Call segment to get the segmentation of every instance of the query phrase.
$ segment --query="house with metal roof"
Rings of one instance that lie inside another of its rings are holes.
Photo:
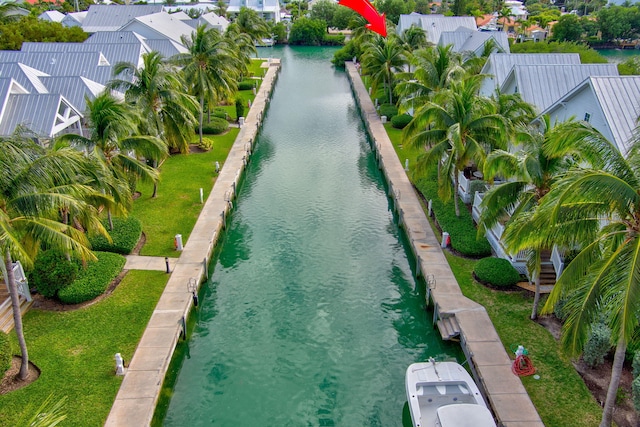
[[[31,93],[11,78],[0,78],[0,135],[7,136],[13,134],[18,126],[22,126],[28,129],[40,138],[48,139],[60,134],[70,132],[81,132],[81,122],[82,114],[61,95],[54,93]]]
[[[161,12],[163,9],[163,5],[120,5],[112,4],[110,5],[91,5],[88,10],[87,14],[82,23],[82,29],[88,33],[94,33],[102,31],[116,31],[137,17]]]
[[[65,18],[65,14],[62,13],[56,10],[50,10],[44,12],[38,16],[38,19],[43,21],[52,22],[56,22],[60,23]]]
[[[221,33],[224,33],[228,27],[230,23],[227,19],[212,12],[208,12],[200,16],[198,19],[194,20],[196,24],[196,28],[199,25],[204,25],[208,28],[212,28],[217,30]]]
[[[599,131],[610,141],[615,144],[623,155],[627,154],[631,147],[631,142],[634,130],[637,128],[640,115],[640,76],[590,76],[542,112],[549,115],[552,123],[566,121],[573,117],[588,122]]]
[[[279,0],[229,0],[227,11],[227,15],[232,16],[237,15],[243,7],[256,11],[258,15],[267,21],[276,23],[280,22],[280,4]]]
[[[481,56],[485,48],[486,44],[492,41],[494,45],[493,52],[509,53],[510,51],[507,34],[503,32],[493,31],[476,31],[462,26],[455,31],[445,31],[441,33],[438,45],[442,46],[453,45],[452,51],[460,53],[471,54],[475,56]]]
[[[482,69],[480,73],[487,76],[483,81],[479,93],[484,96],[490,97],[495,93],[496,89],[500,88],[513,66],[518,65],[566,64],[581,64],[579,54],[575,53],[551,53],[547,54],[525,53],[520,54],[504,53],[493,53],[489,57]]]
[[[166,39],[180,43],[182,36],[190,37],[195,31],[193,27],[188,24],[183,20],[177,18],[172,14],[165,12],[160,12],[136,17],[118,29],[121,31],[129,31],[134,32],[147,39]]]
[[[508,94],[519,93],[523,100],[533,105],[539,113],[543,111],[590,76],[619,76],[616,64],[546,64],[544,65],[514,65],[500,88],[501,93]]]
[[[477,32],[475,18],[470,16],[457,16],[431,15],[424,15],[413,13],[408,15],[400,15],[399,23],[396,29],[398,35],[400,35],[413,25],[425,31],[427,37],[427,41],[434,44],[439,44],[440,37],[443,32],[451,32],[459,30],[461,28],[466,28]]]
[[[88,11],[82,11],[80,12],[75,12],[67,13],[63,19],[62,18],[61,24],[66,27],[81,27],[83,22],[87,15]]]
[[[145,53],[151,52],[151,48],[144,43],[143,39],[129,38],[130,43],[78,43],[68,42],[64,43],[48,42],[26,42],[22,44],[21,52],[37,52],[54,54],[58,53],[62,54],[84,52],[97,52],[102,54],[107,62],[114,65],[119,62],[127,62],[132,63],[138,66],[142,65],[141,56]]]

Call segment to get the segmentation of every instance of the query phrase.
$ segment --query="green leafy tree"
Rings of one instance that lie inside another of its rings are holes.
[[[394,36],[386,37],[386,38],[376,35],[372,40],[364,46],[365,51],[362,57],[362,73],[371,76],[372,84],[372,89],[375,93],[381,86],[387,89],[389,103],[393,103],[393,91],[395,79],[395,74],[402,71],[404,65],[407,64],[406,52],[398,38]]]
[[[456,217],[460,215],[459,201],[456,193],[458,186],[458,172],[473,161],[482,169],[487,153],[496,148],[505,148],[508,133],[506,120],[496,112],[495,103],[490,99],[477,95],[483,76],[473,75],[451,83],[450,88],[438,92],[433,99],[417,109],[412,120],[403,131],[403,141],[415,147],[424,147],[427,151],[419,157],[420,170],[432,165],[438,165],[438,184],[440,197],[444,200],[450,199],[453,194]]]
[[[217,15],[222,17],[226,17],[227,15],[227,3],[223,0],[218,0],[216,3],[215,10],[214,10]]]
[[[325,21],[321,20],[306,18],[303,17],[296,20],[292,25],[289,37],[290,44],[307,45],[321,45],[324,39],[324,36],[326,32],[326,25]]]
[[[408,14],[412,12],[415,8],[415,4],[413,0],[403,1],[405,0],[382,0],[376,3],[377,10],[380,14],[385,13],[386,19],[397,25],[399,21],[400,15],[404,14]]]
[[[89,36],[79,27],[75,27],[67,28],[58,23],[39,20],[36,17],[28,16],[17,21],[0,25],[0,50],[19,50],[24,42],[83,42]]]
[[[553,41],[579,41],[582,37],[583,29],[581,21],[577,15],[571,14],[567,14],[560,17],[557,23],[553,27]]]
[[[13,313],[14,326],[22,357],[19,379],[27,379],[29,358],[22,322],[18,290],[13,270],[13,262],[19,259],[26,268],[30,268],[41,245],[51,248],[56,248],[85,260],[95,258],[87,246],[88,242],[86,234],[73,226],[60,222],[60,211],[77,213],[74,223],[83,229],[107,235],[100,222],[97,209],[86,201],[93,199],[106,203],[106,199],[95,192],[94,188],[85,184],[85,179],[91,172],[89,163],[80,151],[68,148],[46,150],[28,138],[15,136],[0,141],[0,209],[0,247],[3,257],[2,267],[6,275]]]
[[[572,354],[578,354],[583,350],[591,324],[602,316],[611,330],[615,349],[610,381],[600,426],[609,427],[612,422],[612,415],[627,348],[630,343],[637,338],[640,306],[640,196],[640,146],[636,137],[631,149],[625,158],[616,147],[602,136],[589,138],[583,141],[583,148],[600,153],[603,159],[602,164],[591,168],[575,168],[559,181],[541,202],[537,217],[545,238],[567,247],[577,245],[582,249],[564,270],[543,308],[543,313],[550,313],[561,298],[567,301],[564,306],[568,314],[563,327],[562,344]],[[551,150],[564,145],[564,141],[557,141],[557,146],[550,146]]]
[[[188,51],[171,58],[174,62],[182,67],[181,74],[191,92],[199,101],[199,141],[202,145],[203,137],[202,129],[204,118],[204,111],[205,101],[209,106],[214,105],[218,101],[234,94],[237,89],[237,81],[240,75],[239,58],[235,56],[230,43],[218,31],[200,26],[188,38],[183,36],[182,41]]]
[[[312,19],[324,20],[327,24],[327,30],[328,26],[332,25],[336,10],[340,7],[336,3],[331,0],[320,0],[314,4],[310,12],[309,17]]]
[[[125,100],[137,108],[142,118],[141,133],[149,135],[158,135],[169,147],[177,150],[182,153],[188,153],[193,128],[196,122],[194,114],[198,109],[197,103],[193,97],[187,94],[187,90],[177,76],[175,69],[165,62],[161,54],[157,52],[151,52],[142,55],[143,64],[139,67],[135,64],[124,62],[117,63],[114,67],[114,76],[123,74],[133,76],[132,81],[119,79],[113,79],[107,86],[125,92]]]
[[[343,6],[336,7],[333,17],[333,19],[330,24],[333,27],[339,29],[346,29],[351,27],[352,22],[358,15],[351,9],[347,8]]]
[[[247,34],[253,40],[254,44],[261,44],[263,38],[266,38],[270,36],[269,26],[263,18],[259,16],[256,11],[243,6],[235,19],[234,24],[237,25],[241,32]]]
[[[602,40],[607,41],[612,41],[616,39],[626,38],[630,38],[633,32],[631,23],[629,19],[629,13],[630,9],[622,6],[613,5],[599,11],[597,17]]]

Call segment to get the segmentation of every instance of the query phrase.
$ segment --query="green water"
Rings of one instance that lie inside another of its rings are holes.
[[[197,314],[197,322],[170,401],[164,426],[401,426],[405,404],[404,373],[408,364],[441,354],[459,356],[459,345],[440,342],[431,324],[431,313],[424,311],[424,286],[414,280],[402,235],[392,213],[390,202],[344,72],[333,69],[330,63],[334,48],[287,48],[263,51],[263,55],[282,56],[281,74],[219,254],[212,262],[212,279],[206,286]]]
[[[623,62],[634,57],[640,56],[640,50],[634,49],[602,49],[597,51],[598,53],[607,58],[608,62],[615,63]]]

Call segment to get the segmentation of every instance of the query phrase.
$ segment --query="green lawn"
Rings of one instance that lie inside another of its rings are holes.
[[[533,297],[523,292],[508,292],[491,290],[475,281],[471,275],[476,261],[456,256],[446,252],[447,259],[464,294],[486,308],[507,351],[513,357],[513,349],[519,344],[525,345],[541,379],[536,380],[532,377],[524,377],[522,380],[546,427],[584,427],[598,425],[601,417],[602,411],[570,361],[562,352],[558,343],[546,329],[530,319]],[[410,165],[415,165],[415,160],[420,150],[407,147],[401,141],[401,132],[386,124],[387,132],[402,162],[408,157]]]
[[[156,198],[151,198],[153,191],[153,184],[141,184],[137,187],[142,195],[136,200],[131,214],[142,221],[144,231],[147,240],[140,255],[178,257],[179,253],[174,250],[174,235],[181,234],[185,245],[203,206],[200,202],[199,188],[203,188],[204,200],[208,197],[216,178],[215,169],[216,160],[222,166],[239,132],[239,128],[231,128],[226,135],[206,137],[214,139],[213,149],[207,152],[184,155],[172,155],[161,166],[161,180],[158,187],[158,194]]]
[[[96,304],[75,311],[63,312],[31,310],[24,316],[24,328],[31,361],[41,369],[41,375],[37,381],[27,387],[0,397],[0,426],[18,426],[21,417],[28,419],[49,395],[53,395],[55,400],[67,395],[65,410],[68,417],[63,426],[100,426],[104,424],[123,378],[114,376],[115,363],[113,354],[120,352],[128,364],[168,279],[164,272],[130,271],[112,294]],[[11,336],[14,353],[19,354],[15,332]]]

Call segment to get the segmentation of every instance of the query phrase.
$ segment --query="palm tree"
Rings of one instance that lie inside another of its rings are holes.
[[[456,215],[460,215],[458,199],[455,195],[458,187],[458,172],[473,161],[482,169],[487,153],[494,148],[506,148],[507,128],[506,120],[496,112],[495,103],[490,99],[477,95],[483,76],[473,75],[451,83],[451,87],[437,93],[431,101],[417,109],[413,119],[403,131],[403,140],[414,146],[424,147],[428,151],[419,157],[419,164],[423,170],[427,165],[439,165],[438,170],[439,194],[445,200],[454,195],[454,203]]]
[[[542,121],[542,129],[520,126],[515,140],[521,145],[521,149],[515,153],[497,149],[487,156],[483,171],[486,177],[500,176],[507,179],[505,183],[492,187],[485,193],[481,207],[482,211],[479,221],[479,232],[489,229],[499,222],[506,220],[503,241],[510,252],[516,253],[524,249],[527,253],[527,269],[535,284],[535,294],[531,317],[532,321],[537,318],[540,292],[541,255],[552,248],[544,241],[529,241],[524,235],[537,232],[532,221],[532,217],[541,200],[551,189],[555,183],[577,160],[597,161],[589,152],[580,150],[582,140],[587,134],[583,122],[567,121],[552,128],[549,116],[543,116]],[[564,138],[565,144],[562,150],[551,151],[547,148],[558,138]],[[572,135],[580,137],[574,139]]]
[[[633,146],[626,158],[605,138],[594,130],[592,136],[583,142],[583,148],[602,155],[602,161],[593,168],[575,168],[559,181],[541,202],[537,217],[538,223],[546,225],[545,237],[567,247],[578,246],[582,249],[563,272],[542,310],[544,314],[553,312],[554,306],[561,298],[567,301],[568,316],[563,327],[562,343],[571,354],[579,354],[584,347],[590,326],[597,317],[603,316],[612,333],[612,338],[615,342],[615,352],[610,381],[600,427],[610,427],[627,345],[637,337],[640,307],[640,210],[640,148],[637,132]],[[550,151],[566,143],[556,140],[557,146],[549,146]]]
[[[90,173],[88,160],[79,151],[69,148],[48,151],[31,141],[17,135],[0,141],[0,226],[0,248],[3,258],[2,267],[6,275],[12,305],[14,325],[22,357],[19,379],[27,379],[29,357],[22,322],[18,290],[13,271],[13,260],[20,260],[26,267],[30,267],[41,245],[51,248],[57,248],[86,260],[95,258],[89,249],[87,237],[83,229],[107,235],[98,218],[98,210],[84,200],[101,198],[92,187],[84,184],[86,174]],[[80,213],[74,222],[77,227],[60,222],[60,211]],[[107,198],[102,197],[102,203],[108,203]]]
[[[397,77],[400,81],[397,86],[397,92],[401,98],[401,104],[405,110],[412,110],[426,104],[436,92],[447,87],[455,79],[462,77],[465,73],[461,56],[452,51],[452,45],[416,50],[412,55],[410,61],[415,68],[413,73],[398,73]]]
[[[132,202],[132,192],[138,180],[157,182],[159,173],[139,159],[147,159],[155,162],[165,157],[168,153],[166,144],[156,136],[138,136],[139,118],[133,110],[126,104],[117,100],[107,91],[93,99],[87,102],[90,137],[85,137],[80,135],[70,134],[63,135],[59,139],[82,149],[86,152],[103,178],[97,183],[104,192],[114,198],[115,205],[122,213],[126,213]],[[109,208],[108,215],[111,229],[111,212]]]
[[[402,71],[403,67],[407,62],[405,51],[397,37],[391,36],[386,38],[379,36],[375,36],[370,42],[363,46],[365,51],[362,57],[362,67],[363,73],[371,76],[372,80],[372,91],[376,92],[381,85],[387,89],[389,103],[393,103],[393,95],[394,77],[395,73]]]
[[[264,19],[260,17],[256,11],[242,6],[233,24],[238,26],[241,32],[249,35],[255,44],[262,44],[262,39],[270,36],[269,26]]]
[[[192,33],[190,38],[183,37],[182,41],[189,52],[176,55],[173,59],[175,63],[182,67],[182,76],[187,85],[200,102],[199,131],[200,144],[203,137],[202,129],[204,117],[204,106],[206,101],[210,107],[218,101],[234,94],[237,89],[237,80],[242,69],[240,59],[234,54],[232,46],[218,31],[199,25],[196,31]]]
[[[412,52],[422,48],[426,48],[428,45],[426,33],[423,29],[415,25],[413,25],[405,30],[402,34],[400,38],[401,41],[407,51]]]
[[[125,100],[136,107],[143,119],[141,129],[141,133],[149,135],[156,135],[165,141],[170,148],[176,149],[182,153],[188,153],[189,145],[196,120],[194,114],[198,107],[197,101],[191,96],[187,94],[187,91],[176,74],[176,70],[165,63],[161,54],[157,52],[151,52],[142,55],[143,64],[139,67],[132,63],[126,62],[117,63],[114,67],[114,75],[124,74],[133,76],[132,81],[117,79],[110,81],[106,87],[125,92]]]

